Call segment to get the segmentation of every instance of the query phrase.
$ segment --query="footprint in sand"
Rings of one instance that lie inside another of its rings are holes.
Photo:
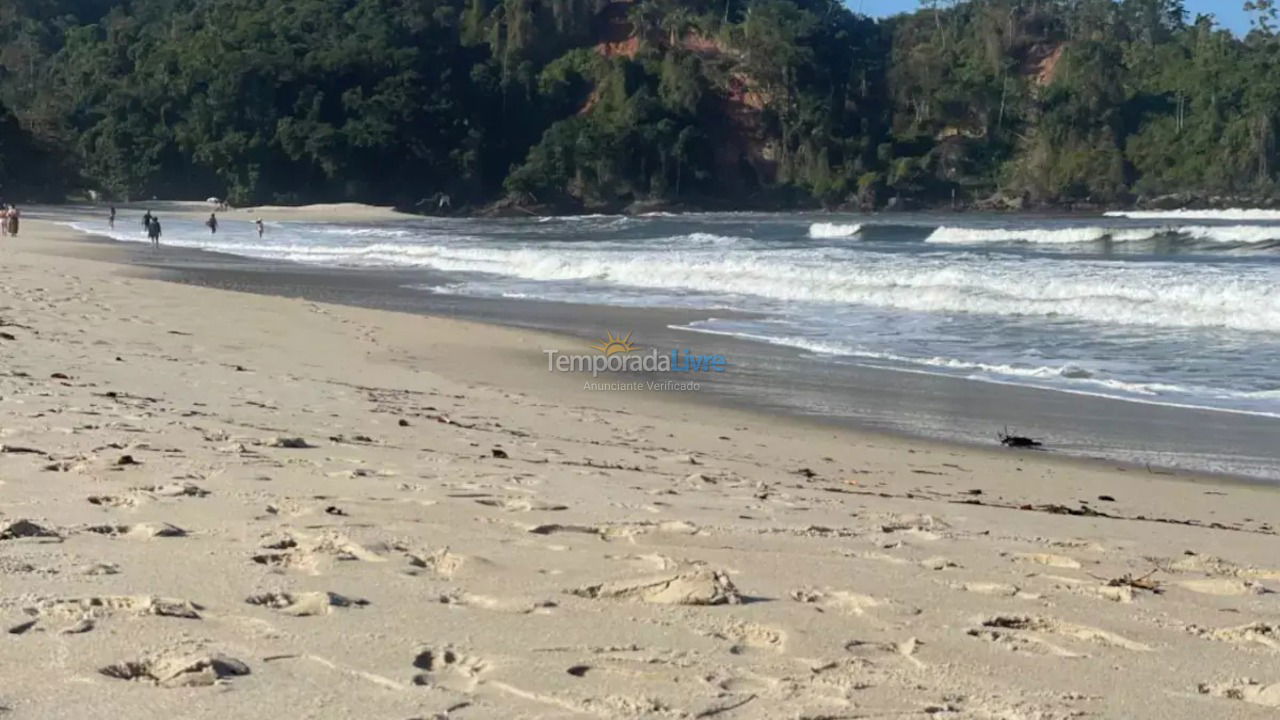
[[[172,483],[168,484],[139,488],[143,491],[159,497],[191,497],[202,498],[211,494],[209,491],[197,485],[190,483]]]
[[[246,597],[245,603],[269,607],[287,615],[302,617],[309,616],[328,615],[336,608],[362,607],[369,604],[367,600],[343,596],[336,593],[324,591],[325,592],[305,592],[301,593],[273,592]]]
[[[1266,594],[1272,592],[1265,587],[1255,582],[1234,577],[1221,577],[1180,581],[1176,584],[1182,588],[1196,593],[1219,596],[1241,596]]]
[[[456,591],[440,595],[440,603],[462,607],[468,607],[497,612],[520,614],[528,614],[532,613],[545,614],[558,607],[557,603],[551,600],[543,599],[536,600],[532,599],[515,597],[509,598],[501,598]]]
[[[1040,599],[1041,595],[1033,593],[1027,593],[1017,586],[1008,583],[992,582],[966,582],[952,585],[953,588],[976,594],[1018,598],[1023,599]]]
[[[884,642],[852,641],[845,645],[845,650],[857,657],[871,658],[886,654],[902,656],[917,667],[924,668],[925,664],[914,656],[923,643],[912,637],[899,642]]]
[[[414,547],[403,543],[392,544],[393,550],[403,553],[412,567],[425,569],[440,577],[450,578],[458,574],[469,564],[490,564],[488,560],[459,554],[451,552],[448,547],[432,550]]]
[[[1280,708],[1280,682],[1265,685],[1251,679],[1241,679],[1232,681],[1202,684],[1197,688],[1200,693],[1214,697],[1247,702],[1265,707]]]
[[[1132,651],[1152,651],[1151,647],[1111,632],[1088,626],[1069,623],[1048,617],[1021,615],[999,615],[983,619],[980,627],[969,630],[968,635],[999,643],[1011,650],[1028,650],[1067,657],[1083,657],[1078,654],[1055,645],[1039,636],[1049,635]]]
[[[1275,651],[1280,651],[1280,625],[1260,621],[1245,625],[1214,630],[1192,626],[1189,631],[1198,636],[1243,647],[1259,645]]]
[[[1200,572],[1210,575],[1256,580],[1275,580],[1280,581],[1280,570],[1239,565],[1219,557],[1203,555],[1189,552],[1186,556],[1170,564],[1169,570],[1177,572]]]
[[[478,658],[463,654],[450,647],[438,648],[427,647],[419,651],[413,661],[413,667],[423,671],[412,678],[413,685],[443,688],[457,692],[472,693],[480,681],[480,676],[488,669],[486,663]]]
[[[126,496],[98,495],[91,495],[86,498],[89,503],[95,505],[103,507],[126,508],[136,507],[140,502],[138,498]]]
[[[932,571],[940,571],[959,568],[963,566],[945,557],[936,556],[919,561],[918,565],[924,569]]]
[[[811,605],[820,612],[832,611],[847,615],[862,616],[870,610],[891,605],[891,601],[875,598],[871,596],[850,591],[825,589],[801,588],[791,592],[789,597],[798,602]]]
[[[731,620],[725,622],[709,624],[697,629],[705,635],[730,642],[729,653],[739,656],[752,649],[766,649],[783,653],[788,635],[783,630],[746,621]]]
[[[477,503],[485,506],[498,508],[508,512],[557,511],[568,510],[568,505],[551,503],[531,498],[509,497],[487,498],[474,500]]]
[[[784,682],[776,678],[746,673],[725,677],[712,676],[702,680],[721,692],[741,696],[759,696],[776,692]]]
[[[656,553],[649,554],[605,555],[605,559],[626,562],[640,565],[644,569],[656,572],[674,569],[683,566],[682,562],[670,557]]]
[[[168,523],[162,522],[147,522],[129,525],[112,525],[108,524],[85,527],[83,531],[115,537],[126,537],[138,539],[182,537],[188,535],[187,531]]]
[[[161,688],[211,686],[232,677],[251,674],[248,665],[239,660],[220,653],[201,650],[189,653],[172,651],[139,660],[119,662],[102,668],[98,672],[108,677],[124,680],[152,682]]]
[[[875,513],[868,515],[869,520],[878,521],[880,531],[887,534],[896,532],[913,531],[917,533],[935,533],[950,529],[950,524],[932,515],[926,514]]]
[[[0,540],[11,540],[27,538],[61,538],[60,534],[52,528],[26,519],[15,519],[7,521],[0,521]]]
[[[21,634],[33,630],[42,631],[57,621],[60,626],[56,631],[62,634],[76,634],[92,630],[98,621],[123,615],[133,617],[154,616],[187,619],[200,619],[202,607],[187,600],[149,596],[95,596],[82,598],[43,598],[24,608],[23,612],[34,619],[9,629],[10,634]]]
[[[190,619],[200,619],[201,606],[188,600],[150,596],[93,596],[81,598],[46,598],[38,601],[25,609],[26,613],[44,618],[81,619],[98,620],[120,615],[126,615],[135,617],[154,616]]]
[[[967,635],[990,642],[1011,652],[1015,652],[1039,655],[1046,655],[1064,658],[1082,658],[1088,656],[1076,653],[1041,638],[1016,632],[1007,631],[1002,629],[982,627],[968,630]]]
[[[1009,556],[1015,561],[1062,569],[1080,569],[1082,566],[1080,562],[1068,556],[1046,553],[1014,553]]]
[[[259,546],[265,551],[254,554],[251,559],[259,564],[282,569],[295,569],[318,575],[325,560],[348,561],[385,562],[386,559],[339,533],[328,532],[315,536],[297,532],[288,532],[278,535],[268,535]]]
[[[682,521],[668,521],[664,522],[612,523],[596,525],[559,524],[555,523],[518,526],[525,531],[532,534],[549,535],[563,533],[595,535],[605,540],[628,539],[647,534],[696,535],[701,531],[698,526]]]
[[[570,594],[593,599],[618,599],[637,600],[649,603],[679,605],[713,605],[741,603],[742,599],[727,573],[700,566],[692,566],[676,572],[635,579],[599,583],[569,590]]]

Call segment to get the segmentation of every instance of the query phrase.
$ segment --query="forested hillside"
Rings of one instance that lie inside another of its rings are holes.
[[[877,23],[829,0],[6,0],[0,7],[0,194],[23,196],[93,190],[114,198],[227,196],[235,203],[358,200],[429,208],[438,194],[450,194],[456,206],[547,204],[566,209],[670,203],[704,206],[1025,204],[1116,203],[1171,194],[1273,196],[1280,173],[1280,38],[1272,2],[1255,0],[1257,27],[1243,39],[1185,13],[1179,0],[933,0],[913,14]]]

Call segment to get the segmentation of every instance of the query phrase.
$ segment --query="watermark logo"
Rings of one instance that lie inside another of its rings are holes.
[[[643,349],[632,341],[632,333],[619,334],[609,331],[604,339],[589,346],[595,353],[566,353],[559,350],[545,350],[548,372],[589,374],[593,380],[605,373],[679,374],[681,380],[603,383],[588,381],[584,389],[598,390],[697,391],[702,385],[688,378],[707,373],[724,373],[730,364],[724,355],[700,353],[690,349],[672,349],[665,351],[654,348]]]
[[[632,333],[628,332],[625,338],[616,336],[611,330],[600,344],[589,346],[603,353],[606,357],[621,353],[630,353],[640,349],[631,342]]]

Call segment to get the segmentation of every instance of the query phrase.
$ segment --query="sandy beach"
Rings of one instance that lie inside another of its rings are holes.
[[[838,429],[646,393],[589,392],[578,377],[547,373],[543,351],[576,340],[452,320],[164,283],[113,261],[113,250],[51,223],[24,219],[22,237],[0,240],[0,587],[0,718],[1003,718],[1265,718],[1280,708],[1280,548],[1276,489],[996,448],[978,449]],[[327,208],[235,211],[237,215],[323,220],[372,217],[385,209]]]

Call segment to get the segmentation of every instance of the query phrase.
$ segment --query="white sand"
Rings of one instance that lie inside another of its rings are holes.
[[[0,241],[0,445],[0,716],[20,718],[938,718],[1271,718],[1280,704],[1280,583],[1280,542],[1266,523],[1276,522],[1279,495],[1269,489],[1160,476],[1031,453],[976,450],[861,434],[632,395],[584,392],[578,379],[547,376],[540,350],[570,341],[450,321],[209,290],[123,276],[114,265],[66,255],[82,246],[48,223],[25,222],[23,239]],[[1085,502],[1114,519],[1019,510]],[[1152,573],[1160,593],[1106,582]]]
[[[144,210],[149,210],[163,217],[182,217],[190,219],[202,219],[213,213],[223,217],[252,220],[258,218],[281,221],[314,219],[335,222],[367,222],[410,219],[415,216],[399,212],[390,207],[375,206],[355,203],[337,203],[296,206],[283,206],[269,205],[245,207],[233,207],[226,211],[218,210],[217,205],[204,201],[139,201],[116,206],[118,213],[141,214]],[[107,207],[101,204],[91,209],[86,207],[86,214],[99,215],[106,221]]]

